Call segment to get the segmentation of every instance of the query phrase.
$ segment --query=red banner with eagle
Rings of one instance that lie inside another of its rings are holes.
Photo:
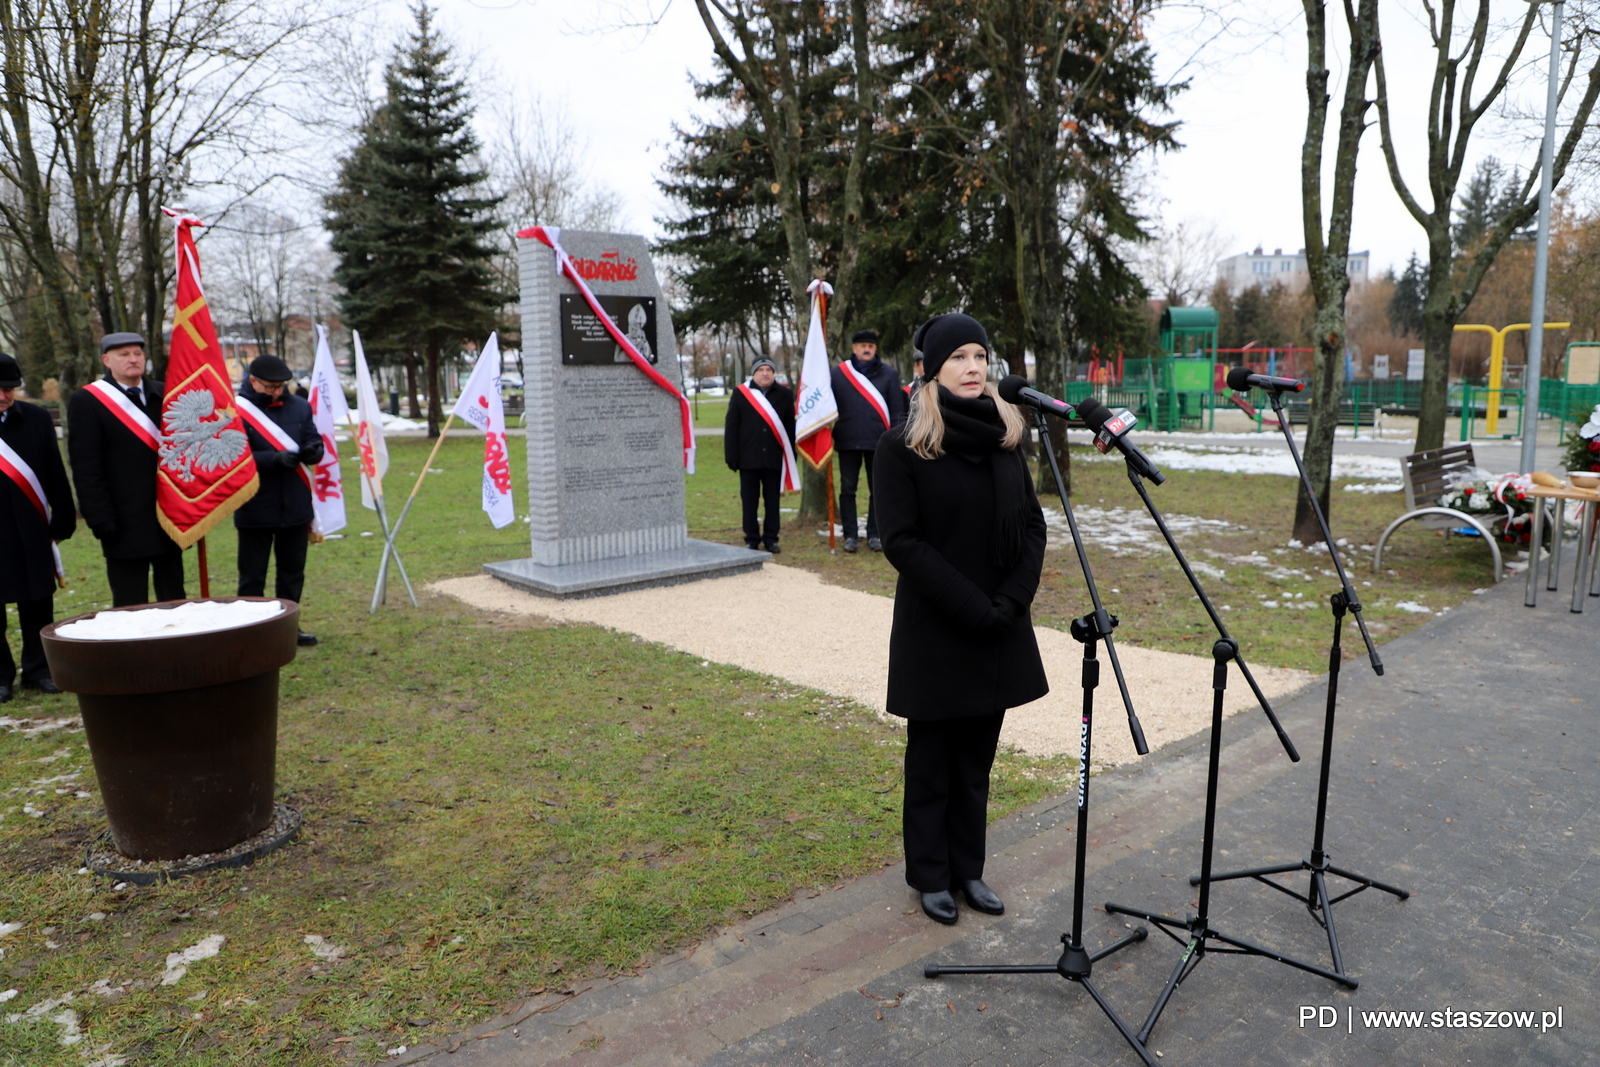
[[[176,222],[176,297],[162,411],[156,501],[160,524],[180,547],[187,548],[253,496],[258,488],[258,475],[202,287],[199,260],[192,229],[204,223],[163,208]]]

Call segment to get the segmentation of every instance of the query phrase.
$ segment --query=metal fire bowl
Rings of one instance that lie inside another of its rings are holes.
[[[63,690],[84,695],[137,695],[188,690],[252,678],[284,666],[296,658],[299,608],[293,601],[280,601],[286,608],[280,615],[252,625],[208,632],[124,640],[86,640],[58,636],[56,632],[61,626],[107,612],[89,613],[46,625],[41,634],[53,681]],[[158,609],[187,602],[175,601],[162,604],[106,609],[111,612]],[[206,597],[216,602],[279,600],[265,597]]]

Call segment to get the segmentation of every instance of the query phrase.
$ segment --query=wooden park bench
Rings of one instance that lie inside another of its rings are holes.
[[[1374,555],[1373,572],[1380,571],[1385,544],[1396,529],[1412,519],[1419,520],[1425,528],[1450,532],[1466,524],[1482,535],[1492,552],[1494,579],[1498,582],[1504,575],[1503,560],[1494,534],[1480,517],[1439,505],[1440,499],[1454,487],[1453,477],[1476,468],[1473,446],[1469,443],[1459,443],[1405,456],[1402,460],[1406,512],[1388,526],[1378,540]]]

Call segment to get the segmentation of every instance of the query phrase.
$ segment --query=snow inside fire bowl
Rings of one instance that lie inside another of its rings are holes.
[[[56,636],[81,640],[130,640],[211,632],[254,624],[281,614],[285,610],[282,601],[202,601],[186,602],[174,607],[153,607],[136,610],[102,612],[90,618],[60,626]]]

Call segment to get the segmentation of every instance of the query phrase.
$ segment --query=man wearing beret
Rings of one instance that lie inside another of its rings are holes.
[[[879,334],[873,329],[862,329],[852,336],[852,356],[834,367],[830,378],[839,416],[831,431],[840,466],[840,516],[846,552],[856,552],[859,544],[856,497],[861,468],[865,465],[870,495],[874,452],[881,433],[905,420],[908,399],[901,388],[898,371],[877,357]],[[865,530],[869,548],[875,551],[883,550],[876,523],[875,504],[870,498]]]
[[[264,596],[269,560],[276,559],[274,596],[299,603],[302,596],[310,528],[314,515],[309,473],[324,456],[324,443],[314,424],[311,406],[305,399],[287,392],[293,374],[281,358],[265,354],[253,360],[240,396],[263,414],[270,425],[258,428],[255,418],[244,419],[258,472],[259,488],[255,496],[233,513],[238,537],[239,596]],[[316,637],[301,630],[297,639],[302,647],[316,644]]]
[[[21,686],[49,693],[60,693],[50,676],[39,632],[53,620],[53,596],[59,571],[54,543],[71,537],[76,525],[76,510],[51,418],[45,408],[15,399],[22,382],[20,367],[13,357],[0,353],[0,703],[11,700],[18,668],[5,637],[5,604],[16,604],[21,640]]]
[[[101,339],[101,357],[107,375],[74,393],[68,404],[68,453],[81,514],[103,550],[114,606],[147,604],[152,581],[157,601],[185,599],[182,552],[159,523],[156,499],[163,383],[146,379],[144,339],[136,333],[108,333]]]

